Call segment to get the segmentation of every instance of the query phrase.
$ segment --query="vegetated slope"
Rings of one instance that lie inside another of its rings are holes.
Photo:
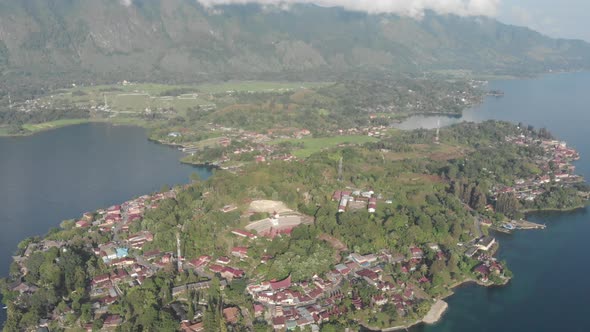
[[[429,12],[420,20],[392,15],[373,15],[311,5],[294,5],[288,11],[251,5],[239,5],[204,8],[195,0],[135,0],[130,7],[123,6],[119,0],[0,0],[0,65],[6,78],[18,77],[51,78],[85,80],[114,80],[118,79],[186,81],[217,79],[273,78],[278,79],[319,79],[353,73],[380,74],[448,69],[465,69],[485,73],[527,74],[560,69],[570,70],[589,67],[590,62],[590,45],[581,41],[551,39],[529,29],[505,25],[486,17],[441,16]]]

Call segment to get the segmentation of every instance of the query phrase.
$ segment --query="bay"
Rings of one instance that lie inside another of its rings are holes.
[[[486,288],[475,285],[467,285],[457,288],[455,295],[448,298],[449,308],[439,323],[429,326],[423,325],[410,329],[414,332],[513,331],[588,331],[590,327],[590,306],[586,303],[590,293],[588,254],[587,244],[590,233],[590,209],[586,208],[566,213],[539,213],[528,216],[530,220],[548,225],[547,230],[518,232],[512,235],[496,234],[501,246],[497,257],[506,260],[515,276],[506,287]],[[405,129],[421,127],[434,128],[438,125],[447,125],[461,121],[471,121],[478,122],[490,119],[502,120],[533,125],[537,128],[546,127],[557,137],[566,141],[581,153],[581,160],[575,163],[578,173],[590,180],[590,142],[589,138],[590,110],[590,73],[569,73],[544,76],[536,79],[499,81],[492,82],[488,88],[504,91],[506,96],[500,98],[488,97],[482,105],[466,112],[459,118],[417,116],[409,119],[398,126]]]
[[[0,276],[7,276],[12,257],[20,241],[30,236],[46,234],[52,227],[58,227],[62,220],[79,217],[82,213],[122,202],[134,197],[160,190],[165,185],[188,184],[190,175],[195,172],[205,179],[211,175],[210,169],[180,164],[181,151],[148,141],[145,130],[137,127],[115,126],[104,124],[85,124],[44,132],[33,136],[23,137],[0,138]],[[5,311],[0,309],[0,327],[5,320]]]

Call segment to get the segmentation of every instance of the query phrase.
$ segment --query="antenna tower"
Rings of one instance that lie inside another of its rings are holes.
[[[435,144],[439,144],[439,138],[440,124],[440,120],[438,120],[437,123],[436,135],[435,140]]]
[[[180,233],[178,232],[176,233],[177,247],[177,266],[178,272],[182,272],[181,250],[181,246]]]
[[[338,172],[338,181],[342,181],[342,175],[343,161],[343,157],[341,157],[339,161]]]

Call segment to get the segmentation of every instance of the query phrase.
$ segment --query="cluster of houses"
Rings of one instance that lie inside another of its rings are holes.
[[[145,209],[153,209],[158,207],[158,202],[164,199],[171,198],[175,198],[175,191],[171,190],[170,191],[153,195],[144,195],[136,199],[128,201],[120,205],[114,205],[105,210],[101,209],[93,213],[88,212],[83,214],[82,218],[75,223],[75,227],[80,228],[88,228],[97,226],[101,232],[112,233],[121,231],[127,232],[131,223],[142,220]]]
[[[275,133],[269,131],[268,135],[254,132],[242,132],[234,139],[238,142],[246,143],[245,147],[236,148],[228,153],[222,159],[223,163],[231,160],[231,155],[239,155],[247,153],[251,153],[256,154],[255,161],[258,163],[266,162],[272,160],[293,161],[297,159],[285,150],[274,144],[270,144],[268,143],[274,139],[285,139],[294,138],[299,139],[311,135],[310,131],[306,129],[297,129],[285,134]],[[229,144],[225,146],[226,148]]]
[[[291,330],[298,327],[315,326],[327,321],[334,319],[352,309],[342,305],[342,300],[349,297],[355,310],[362,310],[368,308],[377,308],[389,303],[394,305],[399,315],[404,316],[421,298],[417,293],[422,293],[419,289],[420,284],[430,282],[426,277],[419,278],[415,284],[398,279],[392,279],[384,278],[383,268],[385,264],[400,265],[402,273],[409,273],[416,270],[416,266],[422,262],[424,255],[423,250],[417,247],[411,247],[409,256],[402,254],[394,254],[384,251],[379,254],[371,254],[363,255],[356,253],[351,253],[342,263],[338,264],[322,278],[316,275],[310,280],[299,282],[293,282],[290,276],[282,280],[275,280],[252,283],[247,286],[247,291],[252,297],[254,301],[254,313],[257,318],[266,320],[276,330]],[[368,302],[361,299],[360,295],[351,290],[348,294],[342,294],[341,287],[346,283],[353,285],[359,282],[364,282],[378,290]],[[441,259],[447,258],[437,245],[433,244],[428,246]]]
[[[501,278],[504,278],[504,268],[501,263],[498,262],[497,259],[491,256],[486,253],[481,253],[476,259],[481,263],[475,267],[474,271],[478,276],[480,281],[484,283],[488,283],[490,275],[495,275]]]
[[[355,190],[353,191],[346,191],[336,190],[332,196],[332,200],[338,202],[338,213],[343,213],[350,210],[358,210],[366,208],[369,213],[375,213],[377,208],[377,200],[381,199],[381,195],[376,195],[372,190],[366,191]],[[391,201],[386,201],[386,203],[391,204]]]
[[[338,135],[365,135],[370,137],[381,138],[385,136],[387,132],[390,128],[381,125],[379,126],[371,126],[355,128],[350,128],[344,129],[340,128],[331,134]],[[371,119],[375,119],[378,117],[372,113],[369,117]]]
[[[129,228],[133,223],[141,220],[146,210],[156,208],[161,200],[169,198],[175,198],[175,191],[171,191],[156,194],[151,196],[145,195],[119,205],[112,206],[105,210],[100,210],[94,215],[87,213],[76,224],[76,228],[96,226],[101,232],[113,235],[111,241],[103,243],[92,249],[95,255],[99,257],[109,268],[110,272],[95,276],[90,283],[90,296],[94,315],[104,315],[108,312],[109,306],[116,302],[122,294],[122,287],[129,288],[141,285],[145,279],[150,277],[160,269],[173,265],[173,257],[171,253],[163,253],[158,250],[150,251],[139,254],[143,249],[145,244],[153,241],[154,235],[146,230],[133,234],[129,234]],[[122,318],[115,315],[105,316],[105,327],[108,320],[115,327],[122,322]],[[132,250],[137,252],[131,256]]]
[[[283,128],[274,130],[270,130],[266,133],[259,133],[229,128],[214,124],[209,124],[210,130],[223,132],[223,136],[218,139],[217,144],[225,149],[223,155],[217,160],[213,161],[213,163],[220,166],[228,163],[234,160],[240,160],[242,155],[254,155],[254,161],[258,163],[263,163],[275,160],[290,162],[298,160],[288,149],[276,144],[272,144],[272,141],[284,139],[300,139],[312,136],[311,131],[307,129],[289,128]],[[328,133],[335,135],[366,135],[372,137],[383,137],[389,129],[385,126],[368,126],[366,127],[341,129]],[[180,149],[192,153],[198,150],[194,145],[188,143]]]
[[[91,213],[84,213],[82,217],[74,223],[74,228],[87,229],[89,233],[99,231],[110,236],[110,240],[95,247],[87,248],[92,252],[108,267],[108,272],[94,276],[90,282],[89,291],[93,315],[102,316],[105,328],[114,328],[122,323],[123,319],[117,315],[107,315],[109,306],[116,302],[123,293],[122,288],[134,287],[143,283],[145,279],[150,277],[159,269],[172,264],[172,254],[155,251],[138,254],[143,249],[145,244],[153,241],[153,234],[147,231],[143,231],[133,234],[129,234],[129,227],[143,218],[145,211],[156,208],[161,200],[176,197],[174,189],[166,192],[149,195],[145,195],[130,201]],[[26,262],[31,253],[40,251],[44,252],[52,248],[61,248],[67,243],[60,241],[53,241],[45,239],[39,242],[30,244],[22,255],[13,258],[20,265],[22,274],[26,274]],[[33,285],[22,283],[15,289],[21,293],[33,293],[38,289]],[[92,330],[91,323],[86,330]],[[61,319],[57,316],[51,319]],[[131,251],[136,251],[132,256]]]
[[[526,201],[533,201],[540,195],[546,192],[544,188],[546,184],[560,184],[565,185],[582,182],[583,178],[575,174],[575,166],[570,163],[579,159],[579,154],[575,149],[567,147],[565,142],[554,140],[542,140],[536,139],[523,135],[506,137],[506,141],[521,146],[536,146],[541,147],[545,152],[545,156],[535,159],[534,163],[540,168],[543,174],[527,179],[520,179],[516,180],[514,185],[510,186],[499,186],[492,189],[492,194],[495,199],[501,194],[513,193],[518,199]]]
[[[234,160],[240,160],[242,155],[254,155],[254,160],[258,163],[267,162],[273,160],[280,160],[290,162],[298,159],[289,153],[288,149],[283,148],[276,144],[270,144],[271,140],[284,139],[299,139],[309,137],[312,133],[307,129],[299,129],[295,128],[276,130],[277,131],[269,130],[266,134],[230,128],[210,123],[209,127],[212,132],[220,131],[224,134],[217,141],[217,145],[224,148],[224,154],[217,160],[212,163],[220,166]],[[196,146],[190,143],[186,143],[180,149],[185,152],[193,153],[199,150]]]

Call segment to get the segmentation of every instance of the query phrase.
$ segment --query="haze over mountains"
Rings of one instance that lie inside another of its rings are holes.
[[[131,1],[109,0],[0,0],[0,69],[6,77],[53,77],[58,73],[60,79],[85,80],[150,80],[199,81],[211,79],[329,79],[353,73],[387,74],[454,69],[466,69],[481,73],[504,74],[525,74],[557,70],[572,70],[590,67],[590,44],[580,41],[549,38],[526,28],[505,25],[491,18],[480,16],[439,15],[445,11],[432,5],[418,8],[418,15],[392,10],[373,10],[374,14],[319,6],[301,1],[289,1],[288,7],[250,4],[242,5],[203,6],[198,0],[137,0]],[[459,9],[446,11],[468,14],[471,7],[465,7],[462,13]],[[219,1],[209,0],[204,3],[212,4]]]

